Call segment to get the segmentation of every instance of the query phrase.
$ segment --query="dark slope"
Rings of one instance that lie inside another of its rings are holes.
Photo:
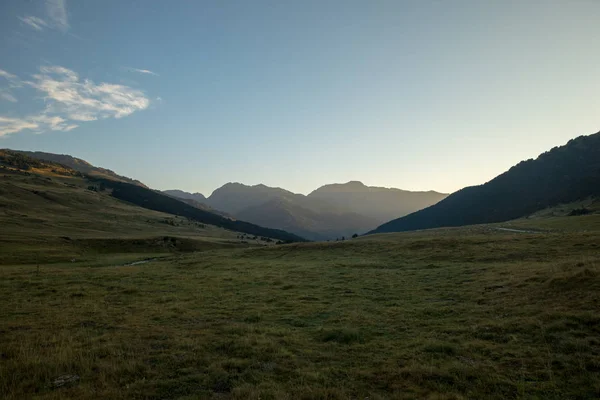
[[[17,150],[11,150],[33,158],[51,162],[58,163],[71,168],[74,170],[91,176],[125,182],[144,187],[147,187],[139,181],[123,176],[117,174],[111,170],[95,166],[84,160],[68,155],[56,154],[52,153],[23,151]]]
[[[269,237],[285,241],[304,241],[306,240],[298,236],[281,230],[265,228],[251,223],[227,218],[195,207],[162,193],[138,186],[122,182],[99,178],[95,178],[95,182],[102,183],[108,188],[112,188],[112,196],[121,200],[149,209],[168,213],[189,218],[199,222],[216,226],[253,235]]]
[[[589,196],[600,195],[600,132],[589,136],[581,136],[570,141],[564,146],[554,148],[535,159],[524,161],[485,184],[466,188],[454,193],[435,205],[382,225],[369,233],[394,232],[443,227],[500,222],[522,217],[544,208],[585,198]]]
[[[235,219],[232,216],[224,212],[215,209],[207,204],[206,203],[206,198],[200,193],[191,193],[179,190],[163,190],[162,193],[169,196],[202,210],[217,214],[231,219]]]
[[[200,203],[206,203],[207,199],[204,195],[198,192],[194,193],[191,193],[180,190],[175,189],[171,190],[165,190],[162,192],[173,197],[175,197],[183,199],[188,199],[193,200]]]

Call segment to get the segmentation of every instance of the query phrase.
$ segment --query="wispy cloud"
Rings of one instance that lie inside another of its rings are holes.
[[[0,116],[0,136],[6,135],[27,129],[36,130],[40,125],[26,118],[26,119],[13,118],[5,117]]]
[[[0,90],[0,99],[2,99],[13,103],[18,101],[15,96],[14,96],[9,92],[6,90]]]
[[[145,69],[129,68],[131,67],[127,68],[126,69],[130,72],[134,72],[138,73],[147,74],[155,76],[159,76],[159,74],[154,72],[150,70]]]
[[[0,77],[5,78],[9,80],[15,80],[19,78],[15,75],[8,72],[4,70],[0,69]]]
[[[44,29],[49,27],[48,23],[42,19],[34,16],[26,16],[24,17],[19,17],[20,20],[34,29],[38,31],[42,31]]]
[[[45,19],[35,16],[28,15],[30,16],[18,17],[21,21],[30,27],[38,31],[42,31],[47,28],[59,30],[64,33],[68,31],[70,27],[68,19],[68,14],[66,4],[66,0],[45,0],[46,4],[46,10],[47,18]]]
[[[33,75],[33,80],[21,82],[42,93],[46,106],[44,110],[38,114],[20,118],[14,118],[4,117],[0,124],[0,136],[18,132],[26,129],[42,132],[47,130],[62,131],[68,131],[77,127],[77,123],[109,118],[120,118],[130,115],[135,112],[148,108],[150,101],[143,91],[123,85],[107,83],[101,83],[97,84],[89,79],[81,80],[76,72],[60,66],[44,66],[39,69],[41,73]]]
[[[39,134],[47,130],[60,131],[69,131],[77,127],[78,125],[70,123],[61,117],[55,116],[49,116],[42,114],[23,118],[13,118],[0,116],[0,137],[6,135],[19,132],[23,130],[32,130]]]
[[[8,86],[3,88],[4,84],[3,81],[0,87],[0,99],[14,103],[17,102],[17,98],[11,93],[11,89],[23,86],[22,84],[17,76],[8,72],[4,70],[0,69],[0,82],[4,79],[8,80]]]
[[[34,75],[34,81],[26,83],[45,94],[45,99],[47,103],[47,107],[51,112],[63,114],[72,120],[83,121],[108,117],[120,118],[131,114],[136,111],[146,109],[150,103],[142,91],[124,85],[104,83],[96,84],[90,80],[80,81],[78,75],[73,71],[63,67],[56,66],[52,67],[40,67],[41,74]]]

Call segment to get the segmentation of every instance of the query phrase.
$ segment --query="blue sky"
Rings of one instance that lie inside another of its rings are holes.
[[[600,131],[600,0],[583,0],[323,1],[241,1],[5,0],[0,3],[0,147],[70,154],[137,179],[157,189],[177,188],[207,194],[228,181],[284,187],[304,194],[323,184],[359,180],[370,185],[451,192],[469,185],[484,183],[521,160],[531,158],[574,137]]]

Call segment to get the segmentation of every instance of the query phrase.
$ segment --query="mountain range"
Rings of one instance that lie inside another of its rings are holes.
[[[273,239],[283,242],[305,242],[305,238],[277,229],[270,229],[247,222],[226,217],[191,205],[160,192],[148,188],[143,185],[126,182],[121,179],[117,179],[118,175],[107,177],[100,174],[87,174],[55,161],[49,161],[46,154],[43,159],[31,156],[23,152],[0,148],[0,168],[3,187],[0,187],[0,195],[8,197],[8,203],[0,202],[0,209],[4,215],[14,215],[13,208],[20,209],[21,203],[15,195],[38,196],[40,200],[33,211],[43,214],[52,214],[58,204],[61,214],[68,213],[74,209],[81,207],[91,214],[102,212],[106,204],[114,204],[119,202],[131,209],[131,213],[137,213],[141,209],[151,210],[170,215],[176,219],[182,219],[253,236]],[[68,219],[68,225],[72,227],[79,224],[88,225],[86,221]],[[94,193],[94,198],[81,201],[81,192]],[[23,182],[19,179],[23,176],[31,177],[30,182]],[[119,224],[117,216],[111,214],[108,218]],[[91,168],[91,172],[96,172],[96,168],[88,164],[85,168]],[[28,219],[27,214],[22,213],[23,223]],[[79,201],[71,200],[79,197]]]
[[[182,199],[197,201],[207,207],[224,212],[237,218],[270,228],[282,229],[313,240],[325,240],[351,236],[364,233],[391,219],[408,214],[436,203],[448,195],[432,191],[424,192],[413,192],[399,189],[367,186],[355,180],[349,183],[325,185],[307,195],[297,194],[281,188],[269,187],[261,184],[250,186],[239,183],[228,183],[217,189],[207,198],[200,193],[189,193],[178,190],[168,190],[163,193]]]
[[[70,156],[49,153],[0,150],[0,167],[35,173],[40,167],[59,175],[76,176],[94,184],[119,200],[152,210],[186,217],[192,220],[247,234],[276,238],[282,241],[327,240],[365,233],[382,233],[500,222],[527,216],[543,209],[600,195],[600,132],[573,139],[563,146],[554,148],[533,159],[523,161],[485,184],[464,188],[450,195],[432,191],[414,192],[391,188],[371,187],[357,181],[325,185],[306,195],[264,185],[249,186],[239,183],[228,183],[217,189],[208,198],[200,193],[189,193],[179,190],[160,191],[149,189],[139,181],[119,175],[111,170],[94,166],[84,160]]]
[[[563,146],[554,148],[536,158],[521,162],[485,184],[463,188],[436,204],[424,209],[386,223],[369,233],[393,232],[500,222],[523,217],[545,208],[571,202],[589,197],[600,196],[600,131],[598,133],[573,139]]]

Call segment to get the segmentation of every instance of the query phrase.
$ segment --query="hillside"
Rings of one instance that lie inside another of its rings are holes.
[[[279,229],[270,229],[240,220],[233,220],[217,214],[200,209],[185,203],[179,200],[156,191],[123,182],[119,182],[101,178],[93,178],[93,182],[104,185],[108,188],[112,189],[112,196],[121,200],[146,208],[192,219],[199,222],[213,225],[239,232],[246,233],[252,235],[269,237],[280,240],[292,242],[299,241],[305,241],[305,239],[296,235],[289,233]]]
[[[198,236],[203,237],[224,236],[232,240],[242,233],[285,241],[304,240],[290,233],[265,228],[241,221],[234,221],[229,218],[196,208],[173,198],[138,185],[87,175],[58,163],[30,157],[20,152],[0,149],[0,172],[2,176],[0,188],[0,219],[5,233],[13,232],[17,234],[31,230],[36,235],[41,232],[56,232],[53,238],[64,236],[64,232],[72,232],[76,237],[89,236],[90,232],[104,238],[141,235],[145,237],[167,231],[169,235]]]
[[[115,180],[129,183],[144,187],[148,187],[141,183],[140,181],[116,174],[114,171],[99,167],[94,166],[86,161],[69,155],[58,154],[42,152],[35,152],[15,150],[11,150],[9,151],[17,152],[36,159],[57,163],[71,168],[76,171],[86,174],[86,175]]]
[[[196,251],[226,247],[244,246],[237,238],[238,233],[125,203],[111,196],[108,190],[100,192],[89,189],[89,182],[76,171],[34,160],[27,170],[16,169],[6,162],[6,154],[0,150],[0,224],[1,228],[0,243],[0,263],[17,263],[64,262],[72,259],[93,261],[110,252],[115,263],[183,251]]]
[[[505,221],[525,216],[548,207],[600,195],[600,132],[589,136],[581,136],[570,141],[565,145],[541,154],[537,159],[524,161],[485,184],[466,188],[452,194],[437,204],[382,225],[369,233],[376,233],[415,230],[449,226],[458,226]]]
[[[232,219],[234,218],[232,216],[222,211],[213,208],[206,204],[206,198],[200,193],[190,193],[179,190],[166,190],[161,192],[168,196],[179,200],[187,204],[200,209],[223,216]]]
[[[195,193],[191,193],[180,190],[164,190],[162,192],[173,197],[176,197],[182,199],[186,199],[193,200],[199,203],[206,203],[207,199],[206,198],[203,194],[197,192]]]

